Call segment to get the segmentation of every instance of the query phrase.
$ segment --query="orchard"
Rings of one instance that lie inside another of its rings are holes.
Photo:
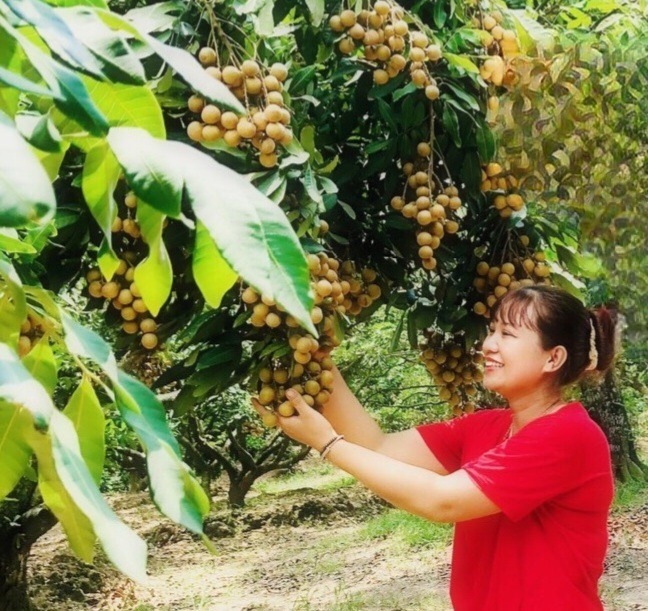
[[[622,339],[630,365],[645,352],[645,248],[647,129],[645,45],[648,33],[644,3],[445,1],[428,2],[300,0],[280,1],[0,0],[0,548],[0,609],[28,610],[27,565],[32,545],[58,521],[77,557],[91,563],[97,548],[127,577],[139,583],[146,577],[147,543],[122,521],[106,499],[115,473],[125,470],[124,456],[137,461],[140,481],[161,513],[215,550],[203,527],[210,512],[210,482],[224,472],[229,476],[229,504],[240,507],[257,477],[299,463],[309,451],[279,434],[276,417],[295,413],[285,394],[291,388],[318,411],[332,398],[336,354],[386,312],[396,317],[390,347],[407,346],[406,368],[417,368],[428,378],[430,397],[442,405],[438,418],[458,418],[499,401],[482,387],[482,345],[494,305],[511,290],[537,284],[557,284],[591,305],[608,303],[627,321]],[[626,370],[620,364],[599,389],[579,388],[609,439],[618,481],[648,481],[648,471],[633,432],[639,410],[625,405]],[[248,406],[253,396],[264,409],[261,419]]]

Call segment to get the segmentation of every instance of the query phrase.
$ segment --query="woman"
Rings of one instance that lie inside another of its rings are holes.
[[[540,285],[507,292],[492,315],[489,333],[483,344],[485,386],[506,398],[508,408],[484,410],[442,423],[424,425],[403,432],[384,434],[350,391],[337,370],[333,395],[320,414],[308,406],[297,394],[289,397],[299,415],[279,419],[279,425],[291,438],[324,452],[326,458],[393,505],[435,522],[456,522],[450,593],[455,611],[602,611],[597,589],[607,546],[607,518],[614,492],[609,446],[604,435],[579,402],[565,401],[561,392],[591,370],[604,371],[612,364],[614,353],[614,324],[607,309],[588,311],[578,299],[558,288]]]

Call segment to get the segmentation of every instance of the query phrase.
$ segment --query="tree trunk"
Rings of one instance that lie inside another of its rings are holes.
[[[243,507],[245,503],[245,498],[255,480],[258,478],[258,474],[249,473],[241,478],[234,478],[230,477],[230,483],[228,493],[228,502],[231,507]]]
[[[582,392],[582,401],[593,420],[597,422],[604,432],[610,445],[612,461],[615,477],[622,482],[632,479],[648,480],[648,467],[642,463],[637,453],[634,437],[624,402],[613,369],[606,374],[601,384],[591,383],[585,383],[581,386]]]
[[[28,596],[27,585],[27,565],[31,549],[36,540],[56,524],[56,519],[50,511],[43,507],[38,507],[29,510],[6,528],[0,528],[0,611],[29,611],[33,608]]]

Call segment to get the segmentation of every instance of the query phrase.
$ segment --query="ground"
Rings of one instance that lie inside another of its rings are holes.
[[[78,611],[85,609],[144,611],[358,611],[451,611],[448,594],[451,545],[451,526],[431,524],[389,507],[336,468],[312,458],[301,464],[295,473],[259,482],[249,497],[248,506],[233,518],[225,508],[222,489],[206,528],[218,551],[211,556],[201,543],[161,517],[144,494],[114,494],[109,499],[119,514],[149,542],[149,584],[137,585],[116,573],[100,555],[93,567],[74,559],[58,526],[36,545],[30,565],[30,581],[33,600],[40,611]],[[610,520],[610,546],[601,588],[606,611],[648,610],[648,487],[631,486],[620,489]]]

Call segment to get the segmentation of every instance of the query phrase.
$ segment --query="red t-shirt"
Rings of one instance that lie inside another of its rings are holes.
[[[601,575],[608,541],[607,519],[614,492],[614,483],[608,442],[600,427],[591,419],[581,403],[575,402],[529,423],[508,440],[502,442],[513,417],[509,409],[484,410],[445,422],[423,425],[416,428],[432,452],[449,472],[464,469],[482,492],[501,509],[501,513],[457,523],[455,527],[450,592],[455,611],[602,611],[597,584]]]

